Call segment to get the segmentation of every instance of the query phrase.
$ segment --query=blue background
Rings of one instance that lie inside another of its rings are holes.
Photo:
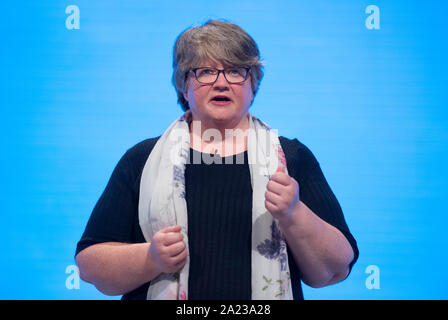
[[[144,139],[159,135],[182,113],[170,81],[172,47],[177,36],[185,28],[203,23],[210,18],[224,18],[241,26],[257,41],[265,64],[265,76],[251,111],[285,136],[298,139],[313,151],[341,205],[350,228],[358,242],[361,255],[349,278],[343,282],[326,288],[314,289],[304,286],[305,299],[448,299],[447,278],[448,265],[446,231],[447,168],[446,161],[448,147],[446,6],[445,1],[219,1],[11,1],[1,6],[0,32],[2,41],[1,60],[1,164],[0,168],[2,221],[0,229],[3,240],[0,258],[0,299],[118,299],[102,295],[91,285],[81,281],[79,289],[68,289],[66,267],[74,264],[75,248],[93,208],[119,159],[127,149]],[[366,7],[372,3],[380,8],[380,30],[370,30],[365,27]],[[65,8],[72,3],[80,8],[80,30],[67,30]],[[371,265],[379,266],[380,289],[368,289],[366,268]]]

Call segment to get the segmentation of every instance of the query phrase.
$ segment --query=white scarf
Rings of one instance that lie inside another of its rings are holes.
[[[292,292],[286,244],[284,237],[280,231],[278,223],[267,210],[264,205],[266,188],[269,179],[276,171],[279,162],[283,165],[287,174],[286,160],[280,144],[276,130],[272,130],[269,126],[249,113],[249,124],[247,148],[253,195],[252,218],[251,289],[253,300],[292,299]],[[140,185],[139,208],[139,223],[146,241],[151,242],[153,235],[158,231],[169,226],[180,225],[186,246],[188,251],[188,235],[187,206],[185,198],[185,166],[189,157],[190,147],[190,135],[189,124],[191,120],[191,112],[189,109],[185,114],[173,122],[159,139],[148,157],[143,170]],[[163,273],[151,281],[147,295],[147,299],[177,299],[184,300],[188,298],[189,256],[186,263],[179,272],[171,274]]]

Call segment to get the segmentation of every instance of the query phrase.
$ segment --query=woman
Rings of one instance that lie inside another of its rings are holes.
[[[346,278],[358,256],[357,245],[346,224],[340,207],[311,151],[296,139],[291,140],[281,136],[249,112],[263,75],[258,48],[253,39],[241,28],[228,22],[211,20],[202,26],[185,30],[176,41],[173,58],[173,83],[184,113],[161,136],[146,140],[129,149],[117,165],[105,190],[95,207],[77,248],[76,259],[82,279],[93,284],[104,294],[113,295],[123,294],[123,299],[303,299],[301,281],[313,287],[321,287],[336,283]]]

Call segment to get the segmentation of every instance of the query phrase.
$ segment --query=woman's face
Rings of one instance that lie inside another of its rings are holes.
[[[200,120],[202,124],[209,128],[233,128],[237,127],[248,113],[249,108],[253,99],[251,84],[250,73],[244,83],[232,84],[225,79],[223,72],[220,72],[217,81],[212,84],[203,84],[198,82],[193,73],[190,73],[187,82],[186,92],[184,92],[184,97],[189,103],[190,109],[194,120]],[[197,67],[213,67],[219,69],[223,69],[227,66],[208,60]],[[222,101],[226,97],[230,101]],[[219,96],[221,98],[215,99]]]

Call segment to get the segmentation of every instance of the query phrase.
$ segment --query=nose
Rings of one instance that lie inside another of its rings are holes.
[[[224,90],[229,88],[229,84],[227,80],[224,75],[224,73],[225,72],[221,71],[218,73],[218,77],[217,79],[213,85],[213,87],[217,89]]]

